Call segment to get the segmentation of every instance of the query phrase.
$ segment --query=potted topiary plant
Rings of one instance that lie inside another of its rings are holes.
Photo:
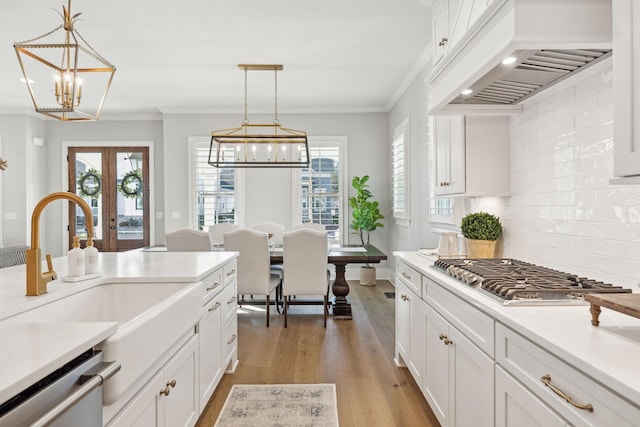
[[[356,196],[349,198],[349,204],[353,210],[352,215],[353,219],[350,227],[360,238],[362,245],[369,245],[370,241],[370,233],[383,225],[379,220],[384,218],[380,211],[378,202],[370,200],[373,196],[368,187],[369,176],[365,175],[361,177],[355,176],[352,180],[352,186],[356,191]],[[360,271],[360,285],[375,285],[376,281],[376,271],[374,266],[370,264],[365,264]]]
[[[467,258],[493,258],[495,254],[495,248],[497,239],[502,235],[502,227],[499,218],[491,214],[484,212],[479,212],[466,215],[462,220],[461,225],[461,231],[465,239],[467,250]]]

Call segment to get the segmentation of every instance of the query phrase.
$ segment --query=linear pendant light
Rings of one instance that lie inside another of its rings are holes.
[[[277,73],[283,69],[283,65],[262,65],[238,64],[239,69],[244,70],[245,76],[244,121],[239,127],[215,131],[212,132],[211,143],[208,163],[214,167],[223,168],[307,168],[309,164],[309,152],[306,132],[283,127],[279,122],[277,110]],[[272,124],[249,124],[247,109],[247,77],[248,71],[266,71],[274,71],[275,89],[275,116]]]

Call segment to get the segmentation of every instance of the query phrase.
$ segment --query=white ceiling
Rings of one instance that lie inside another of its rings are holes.
[[[278,73],[278,112],[358,112],[387,111],[428,60],[427,49],[431,33],[429,11],[420,0],[326,0],[314,2],[306,0],[199,0],[167,1],[163,0],[107,1],[73,0],[71,6],[73,13],[83,12],[76,28],[92,47],[118,68],[101,117],[124,114],[155,115],[161,112],[243,112],[244,74],[236,64],[283,64],[284,70]],[[0,112],[32,110],[33,106],[24,83],[18,82],[21,75],[13,43],[37,37],[61,24],[59,13],[68,0],[21,0],[4,2],[0,18]],[[248,97],[249,115],[253,111],[273,112],[274,76],[272,72],[254,71],[248,73]]]

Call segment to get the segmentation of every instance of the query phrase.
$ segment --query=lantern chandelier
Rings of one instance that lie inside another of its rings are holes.
[[[239,64],[239,68],[244,71],[244,120],[240,127],[216,131],[212,132],[209,160],[209,164],[215,167],[222,168],[303,168],[309,167],[309,154],[307,136],[306,132],[283,127],[279,122],[277,109],[278,105],[277,96],[277,73],[283,69],[283,65],[255,65]],[[272,124],[250,124],[248,119],[247,94],[247,77],[248,71],[257,71],[274,71],[275,91],[275,116]]]
[[[71,0],[68,0],[68,6],[63,8],[63,24],[40,36],[26,41],[13,43],[22,72],[36,111],[47,116],[64,121],[74,121],[97,120],[109,89],[115,72],[115,67],[92,48],[74,27],[81,13],[71,15]],[[65,33],[63,43],[53,40],[56,33],[62,29]]]

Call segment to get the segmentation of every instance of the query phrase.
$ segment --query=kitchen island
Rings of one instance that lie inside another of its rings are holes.
[[[432,267],[434,260],[415,252],[395,252],[398,262],[396,330],[396,362],[408,367],[443,427],[456,425],[497,426],[557,425],[640,426],[640,377],[637,373],[637,363],[640,358],[640,320],[612,311],[602,318],[599,328],[592,326],[589,305],[569,306],[504,306],[470,286]]]
[[[46,319],[29,318],[29,313],[44,313],[80,294],[96,288],[124,284],[147,288],[149,297],[153,295],[153,287],[169,284],[180,291],[175,299],[182,304],[182,312],[188,311],[189,329],[178,331],[181,338],[167,344],[167,350],[160,355],[146,358],[146,354],[140,354],[140,369],[137,360],[131,360],[128,374],[126,365],[110,380],[115,384],[112,399],[105,407],[104,425],[110,424],[119,412],[124,411],[131,401],[135,401],[142,388],[154,379],[157,372],[172,360],[174,353],[189,344],[193,347],[193,363],[198,361],[198,347],[205,344],[197,332],[200,320],[203,316],[203,305],[224,293],[235,296],[235,252],[222,252],[183,253],[175,252],[156,253],[134,251],[119,253],[99,253],[99,277],[74,283],[57,280],[48,283],[48,294],[25,297],[25,265],[0,269],[0,329],[3,339],[0,345],[0,404],[90,348],[98,348],[109,354],[107,342],[117,336],[132,334],[145,317],[137,316],[125,325],[107,321],[89,321],[53,322]],[[233,348],[225,344],[224,351],[226,366],[216,371],[215,381],[220,381],[218,371],[232,371],[238,363]],[[162,319],[163,310],[170,310],[169,304],[164,300],[150,307],[156,311],[147,324],[162,322],[175,323],[177,319]],[[200,409],[199,388],[200,378],[193,378],[191,394],[197,397],[192,404],[191,424],[195,423]],[[232,319],[235,315],[235,297],[225,310],[229,322],[225,323],[226,333],[236,336]],[[53,259],[53,266],[59,278],[67,274],[66,257]],[[161,346],[163,333],[149,339]],[[194,375],[200,372],[199,365],[191,367]],[[126,382],[117,382],[122,378],[127,378]],[[223,270],[228,274],[223,280]],[[215,347],[220,346],[220,336]],[[180,391],[177,387],[174,396]]]

